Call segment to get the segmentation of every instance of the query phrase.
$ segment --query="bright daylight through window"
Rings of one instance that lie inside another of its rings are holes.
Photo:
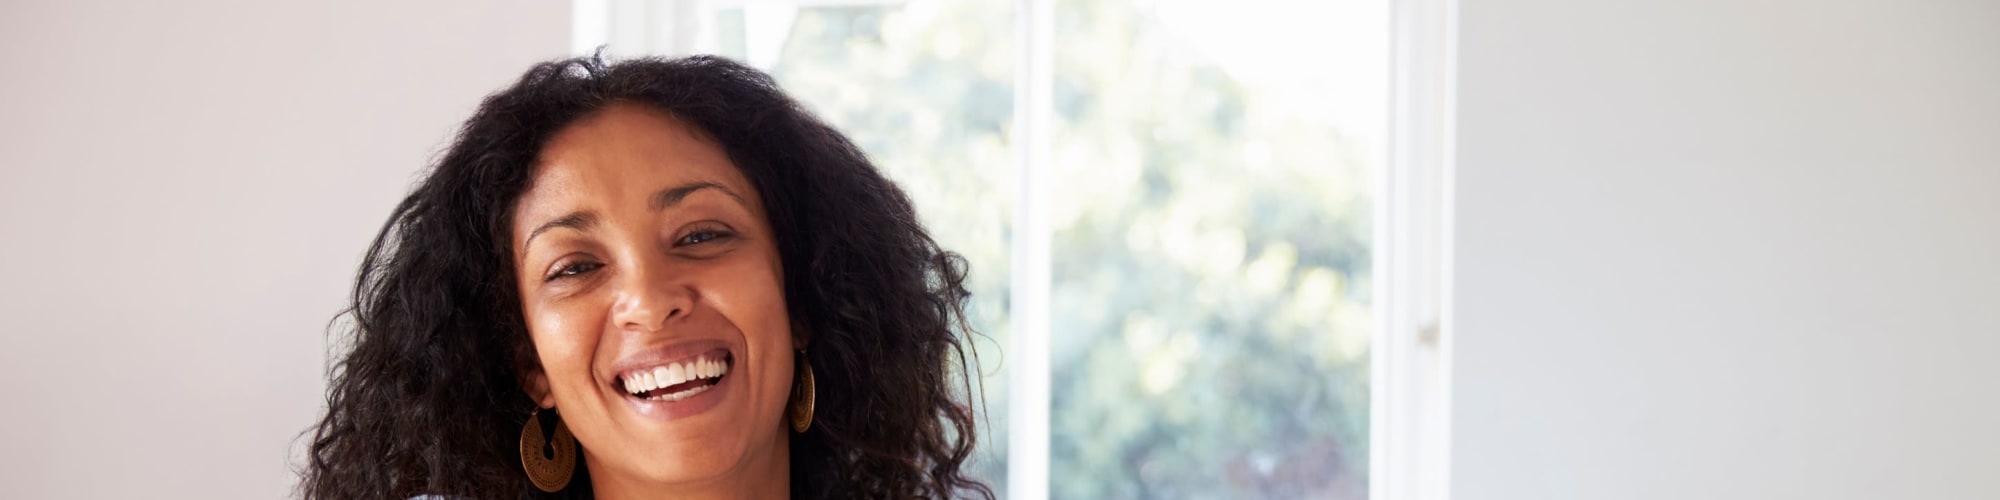
[[[609,43],[609,55],[714,53],[771,71],[788,92],[853,139],[913,197],[926,224],[943,245],[968,258],[985,412],[974,470],[1007,499],[1009,466],[1044,469],[1050,498],[1368,498],[1370,489],[1371,343],[1377,323],[1373,286],[1378,181],[1388,152],[1389,16],[1387,0],[1283,3],[1186,0],[1049,0],[1043,46],[1024,41],[1019,1],[734,1],[665,6],[603,1],[578,11],[608,19],[602,32],[580,31],[579,44]],[[1010,314],[1020,227],[1015,222],[1023,147],[1041,147],[1036,200],[1045,200],[1046,232],[1048,275],[1028,289],[1047,303],[1046,325],[1017,325]],[[1016,392],[1008,386],[1018,366],[1046,366],[1046,456],[1025,456],[1010,447]],[[1017,120],[1023,61],[1040,61],[1048,67],[1046,121]],[[1014,336],[1026,330],[1045,336],[1046,352],[1014,352]],[[1029,133],[1046,134],[1041,146],[1020,142]]]

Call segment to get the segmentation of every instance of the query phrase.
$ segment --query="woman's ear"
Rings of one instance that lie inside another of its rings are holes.
[[[514,358],[518,380],[524,393],[537,404],[537,408],[554,408],[555,402],[548,377],[540,362],[537,352],[531,342],[515,348]]]
[[[528,398],[534,401],[535,408],[556,408],[556,393],[548,389],[548,372],[542,371],[542,361],[534,356],[534,350],[530,347],[514,357],[514,372],[520,373],[520,392],[528,392]]]
[[[810,332],[806,329],[804,324],[793,318],[790,322],[790,336],[792,340],[792,346],[794,351],[802,351],[808,346],[810,339]]]
[[[551,408],[555,406],[555,401],[552,393],[547,375],[537,363],[527,363],[521,370],[521,384],[524,391],[530,398],[536,402],[538,408]]]

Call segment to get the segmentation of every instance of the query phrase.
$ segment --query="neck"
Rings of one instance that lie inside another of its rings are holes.
[[[607,500],[646,499],[680,499],[684,500],[756,498],[761,499],[790,498],[789,443],[785,436],[781,435],[776,445],[764,451],[751,451],[752,456],[722,476],[690,482],[662,483],[610,470],[591,469],[591,484],[595,498]]]

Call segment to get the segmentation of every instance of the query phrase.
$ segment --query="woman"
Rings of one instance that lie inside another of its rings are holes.
[[[301,492],[311,499],[394,498],[934,498],[992,493],[960,470],[974,446],[973,411],[958,399],[972,393],[964,353],[964,259],[940,249],[919,224],[910,202],[851,142],[801,109],[764,74],[724,59],[699,57],[675,60],[569,60],[538,65],[513,86],[487,98],[437,165],[394,212],[364,259],[352,300],[352,346],[331,373],[327,413],[315,430]]]

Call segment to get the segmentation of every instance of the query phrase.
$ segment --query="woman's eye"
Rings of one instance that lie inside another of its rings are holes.
[[[563,267],[548,277],[545,281],[553,281],[558,279],[580,275],[600,268],[603,265],[595,263],[575,263]]]
[[[729,234],[725,232],[714,230],[700,230],[689,233],[678,241],[676,246],[680,246],[693,245],[727,237]]]

